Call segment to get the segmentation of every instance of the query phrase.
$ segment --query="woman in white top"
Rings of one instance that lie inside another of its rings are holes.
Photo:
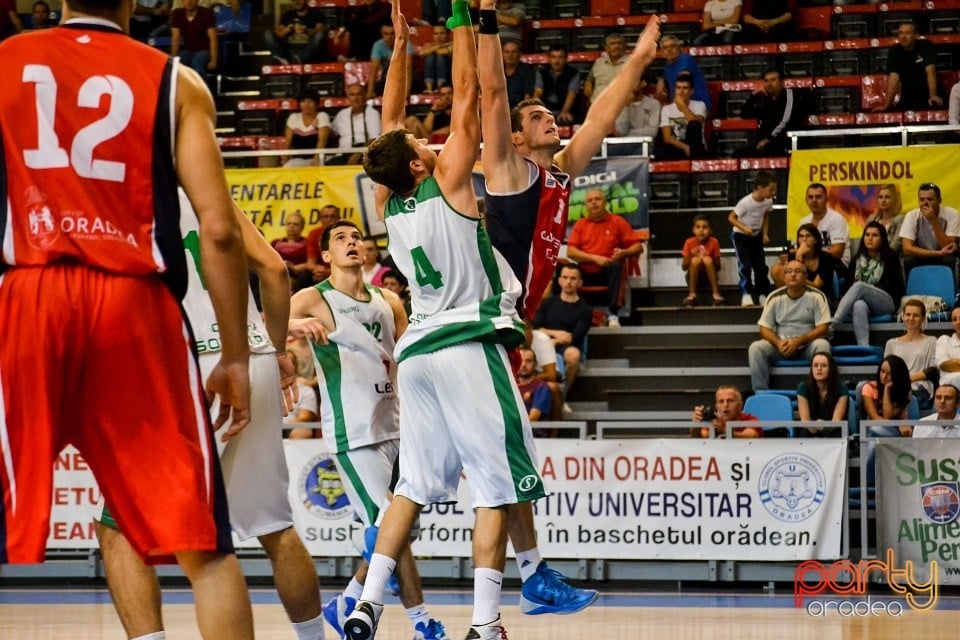
[[[285,145],[287,149],[322,149],[326,147],[331,128],[330,118],[324,111],[318,111],[319,95],[315,90],[308,89],[303,92],[299,99],[300,111],[292,114],[288,117],[285,128]],[[298,155],[289,158],[283,157],[284,167],[315,166],[319,164],[317,155]]]
[[[903,359],[909,369],[912,388],[921,406],[928,405],[933,393],[934,381],[939,375],[935,354],[937,339],[922,332],[923,326],[926,316],[925,306],[920,300],[912,299],[905,303],[902,312],[903,320],[906,330],[904,335],[887,341],[883,356],[896,355]]]
[[[726,44],[732,44],[741,31],[740,19],[742,4],[741,0],[709,0],[704,7],[702,18],[702,31],[694,40],[693,45],[700,46]]]

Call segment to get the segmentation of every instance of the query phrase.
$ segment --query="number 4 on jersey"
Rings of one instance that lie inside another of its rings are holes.
[[[442,274],[437,271],[424,252],[422,246],[418,246],[411,249],[411,255],[414,265],[417,284],[422,287],[429,286],[435,289],[443,287]]]

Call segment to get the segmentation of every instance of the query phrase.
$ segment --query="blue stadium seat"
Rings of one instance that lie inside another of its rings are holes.
[[[942,299],[949,309],[955,304],[956,292],[953,272],[949,267],[940,265],[915,266],[909,273],[906,286],[906,296],[917,295],[934,296]],[[949,311],[932,316],[928,315],[929,320],[949,320]]]
[[[790,398],[785,395],[777,393],[765,393],[751,396],[745,401],[744,412],[755,416],[762,421],[794,421],[793,410]],[[789,427],[788,432],[789,437],[794,437],[793,428]]]
[[[832,354],[835,361],[838,365],[879,365],[883,356],[883,348],[875,346],[840,345],[832,347]]]

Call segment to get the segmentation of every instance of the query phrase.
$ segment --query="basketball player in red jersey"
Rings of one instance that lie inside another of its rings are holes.
[[[136,552],[146,559],[174,554],[193,586],[199,627],[204,638],[253,638],[252,616],[242,572],[232,552],[224,491],[189,327],[178,303],[185,290],[185,259],[178,225],[177,181],[183,185],[200,219],[200,252],[223,343],[222,358],[207,381],[206,396],[219,396],[222,408],[214,427],[233,417],[229,438],[248,423],[247,271],[239,227],[234,217],[215,137],[213,101],[199,76],[162,53],[132,40],[125,34],[132,9],[130,0],[65,0],[64,25],[0,42],[0,217],[0,419],[0,562],[28,563],[44,561],[52,483],[51,463],[64,445],[73,443],[84,455]]]
[[[495,248],[504,256],[525,288],[517,308],[529,325],[554,274],[560,247],[567,231],[568,203],[572,181],[584,171],[623,108],[630,102],[635,83],[655,57],[659,30],[659,18],[651,16],[634,50],[615,80],[594,100],[584,122],[563,150],[553,114],[538,99],[521,101],[511,112],[509,107],[499,37],[495,27],[485,30],[485,24],[495,24],[495,0],[481,0],[478,58],[481,99],[483,149],[481,159],[486,183],[485,210],[487,231]],[[531,504],[521,503],[508,507],[509,536],[516,553],[523,584],[521,594],[521,611],[528,614],[571,613],[587,607],[598,597],[595,591],[572,588],[540,559]]]

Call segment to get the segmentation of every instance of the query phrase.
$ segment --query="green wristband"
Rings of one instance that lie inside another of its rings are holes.
[[[452,16],[446,20],[446,29],[452,30],[458,27],[472,27],[472,23],[469,11],[469,3],[465,0],[455,0],[452,5]]]

